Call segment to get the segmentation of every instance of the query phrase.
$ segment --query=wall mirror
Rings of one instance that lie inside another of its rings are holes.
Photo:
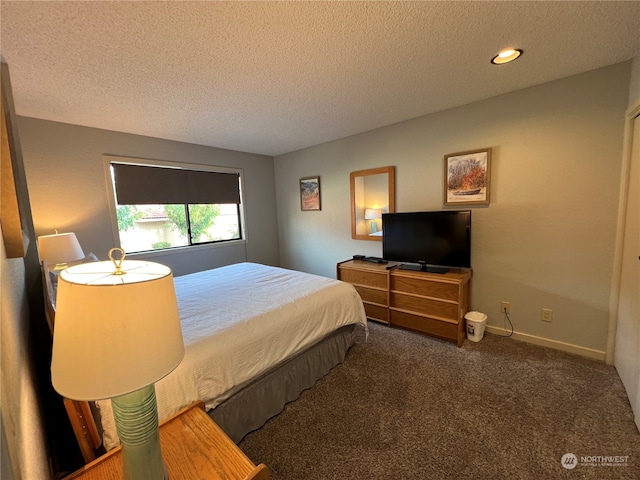
[[[364,240],[381,241],[383,235],[381,214],[395,212],[395,170],[393,166],[351,172],[350,177],[351,211],[351,230],[353,239]]]

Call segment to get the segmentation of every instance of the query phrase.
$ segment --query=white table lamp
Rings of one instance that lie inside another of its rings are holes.
[[[154,383],[176,368],[184,357],[184,347],[172,274],[168,267],[153,262],[124,260],[124,250],[112,249],[109,253],[110,261],[86,263],[70,267],[60,273],[58,284],[51,370],[53,387],[64,397],[79,400],[94,400],[111,398],[117,431],[121,441],[125,476],[126,480],[149,479],[167,479],[167,474],[160,450],[157,409]],[[115,250],[122,252],[119,261],[112,258]]]
[[[371,220],[371,234],[378,232],[377,224],[377,220],[381,218],[382,213],[382,209],[367,208],[365,211],[365,220]]]
[[[85,255],[77,239],[76,235],[72,232],[66,233],[58,233],[51,235],[38,236],[38,249],[40,262],[44,261],[46,265],[54,264],[61,265],[78,260],[83,259]]]

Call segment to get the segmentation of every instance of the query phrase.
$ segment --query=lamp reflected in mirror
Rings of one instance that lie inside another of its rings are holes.
[[[67,267],[67,262],[71,262],[81,260],[85,255],[74,232],[62,233],[58,233],[56,230],[56,234],[39,236],[37,242],[40,262],[44,262],[45,265],[55,264],[55,270],[61,270]]]
[[[379,232],[377,221],[380,219],[381,221],[382,209],[376,208],[365,208],[365,220],[370,220],[370,235],[374,235]]]

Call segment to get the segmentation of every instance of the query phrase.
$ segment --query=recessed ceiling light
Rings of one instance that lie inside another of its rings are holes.
[[[519,57],[523,54],[523,50],[519,49],[507,49],[500,52],[499,54],[492,58],[491,63],[494,64],[499,65],[511,62]]]

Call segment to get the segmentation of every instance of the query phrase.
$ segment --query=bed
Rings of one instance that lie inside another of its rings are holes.
[[[185,358],[173,372],[155,384],[160,421],[197,400],[204,401],[209,414],[236,444],[249,432],[258,428],[283,409],[286,403],[296,399],[304,389],[309,388],[332,368],[343,361],[356,336],[358,327],[367,329],[365,312],[360,297],[350,284],[315,275],[253,263],[242,263],[174,278],[185,345]],[[91,411],[98,420],[105,448],[109,450],[118,443],[109,400],[99,400]],[[71,417],[82,408],[81,415],[87,417],[87,407],[74,402],[73,409],[67,408]],[[55,300],[55,286],[50,283],[46,290]],[[49,310],[53,318],[55,304],[52,300]],[[48,282],[53,275],[46,274]]]

